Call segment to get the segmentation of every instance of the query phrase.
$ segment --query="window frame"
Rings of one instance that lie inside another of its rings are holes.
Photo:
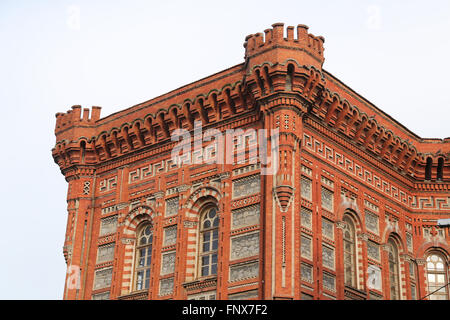
[[[143,222],[137,229],[136,235],[137,233],[135,248],[135,255],[133,273],[133,291],[142,291],[150,289],[151,267],[153,252],[153,237],[154,233],[153,226],[150,222]],[[140,244],[143,234],[148,227],[150,228],[150,233],[151,234],[147,235],[148,239],[146,244]],[[142,271],[144,276],[142,282],[142,287],[138,287],[138,273]],[[140,252],[142,250],[146,250],[144,258],[144,266],[139,266],[139,261],[142,257]],[[146,288],[146,282],[148,282],[148,286]]]
[[[219,237],[219,228],[220,224],[219,209],[217,205],[213,204],[207,204],[202,208],[200,217],[199,236],[198,259],[198,277],[201,278],[209,277],[213,276],[217,276],[218,270],[218,259]],[[209,233],[209,250],[204,252],[204,235]],[[208,270],[207,274],[203,274],[204,267],[203,260],[204,257],[208,257],[208,265],[207,263]],[[217,211],[213,219],[208,216],[212,209]],[[210,226],[204,229],[204,224],[207,219],[211,221]],[[214,241],[217,241],[217,246],[214,250]],[[217,225],[213,225],[216,220],[217,218]],[[214,274],[213,265],[215,265],[215,272]],[[215,256],[215,263],[213,261]]]

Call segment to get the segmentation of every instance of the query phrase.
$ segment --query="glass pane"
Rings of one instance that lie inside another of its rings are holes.
[[[207,232],[203,233],[203,241],[205,242],[210,240],[210,232]]]
[[[219,225],[219,219],[217,218],[215,218],[213,222],[213,226],[216,227]]]
[[[210,210],[208,215],[210,219],[213,219],[216,215],[216,208],[215,210],[214,208]]]
[[[147,226],[145,230],[145,235],[148,235],[146,236],[150,235],[151,231],[151,230],[150,226]]]
[[[213,231],[213,239],[218,239],[218,230],[217,229]]]
[[[444,269],[444,264],[442,262],[438,262],[437,264],[436,262],[436,269],[440,271],[443,271]]]
[[[140,241],[140,245],[145,245],[146,243],[146,238],[145,237],[141,237]]]
[[[211,224],[209,220],[205,220],[203,226],[204,229],[210,228],[211,226]]]
[[[205,266],[205,265],[209,265],[209,256],[203,256],[202,259],[202,265]]]
[[[203,245],[203,252],[209,252],[210,250],[210,242],[204,242]]]
[[[433,274],[428,274],[428,280],[430,283],[434,283],[436,280],[435,275]]]
[[[430,262],[428,262],[427,265],[427,269],[432,270],[434,270],[434,263]]]
[[[212,264],[211,269],[211,274],[215,275],[216,273],[217,275],[217,264]]]
[[[437,282],[440,283],[444,284],[445,280],[445,278],[443,274],[438,274],[437,277]]]
[[[217,250],[218,246],[218,240],[214,240],[212,246],[212,250],[214,250],[212,251]]]
[[[211,254],[212,263],[217,263],[217,254],[213,254],[212,256]]]
[[[209,266],[204,266],[206,267],[202,267],[202,276],[206,276],[210,273],[208,272],[209,270]]]

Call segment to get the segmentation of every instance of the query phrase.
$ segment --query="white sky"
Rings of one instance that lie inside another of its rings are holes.
[[[445,138],[450,135],[447,125],[450,114],[450,58],[450,1],[444,1],[347,1],[140,1],[60,1],[14,1],[0,0],[0,94],[2,122],[0,126],[2,180],[0,186],[1,203],[0,262],[0,299],[62,299],[66,267],[62,252],[67,215],[66,200],[67,185],[50,153],[55,143],[54,130],[55,112],[65,112],[73,105],[102,106],[102,117],[159,95],[242,62],[244,54],[243,42],[246,35],[262,31],[276,22],[283,22],[287,25],[307,24],[311,33],[325,37],[325,69],[421,137]]]

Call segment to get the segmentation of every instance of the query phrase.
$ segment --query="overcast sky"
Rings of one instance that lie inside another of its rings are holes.
[[[102,117],[147,100],[214,73],[243,62],[244,51],[243,44],[246,35],[262,31],[276,22],[283,22],[287,25],[307,24],[311,33],[325,37],[325,69],[421,137],[443,138],[450,136],[448,125],[450,113],[450,36],[450,1],[444,1],[345,1],[212,1],[13,1],[0,0],[0,35],[1,167],[3,171],[1,182],[0,283],[0,299],[62,299],[66,267],[62,251],[67,216],[66,205],[67,184],[51,156],[51,150],[55,143],[54,128],[56,112],[65,112],[73,105],[102,106]]]

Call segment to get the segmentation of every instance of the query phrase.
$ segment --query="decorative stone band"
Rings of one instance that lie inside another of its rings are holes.
[[[186,290],[187,291],[192,291],[207,288],[216,287],[217,285],[217,278],[215,277],[213,278],[211,278],[193,281],[184,283],[183,286]]]
[[[118,300],[148,300],[148,291],[146,290],[147,291],[143,291],[135,292],[130,294],[124,295],[118,297]]]
[[[188,191],[191,187],[190,185],[183,184],[185,185],[181,185],[177,187],[179,193],[180,192],[184,192]]]
[[[183,226],[186,228],[193,228],[197,226],[198,222],[199,221],[190,221],[186,220],[184,221],[183,222]]]

